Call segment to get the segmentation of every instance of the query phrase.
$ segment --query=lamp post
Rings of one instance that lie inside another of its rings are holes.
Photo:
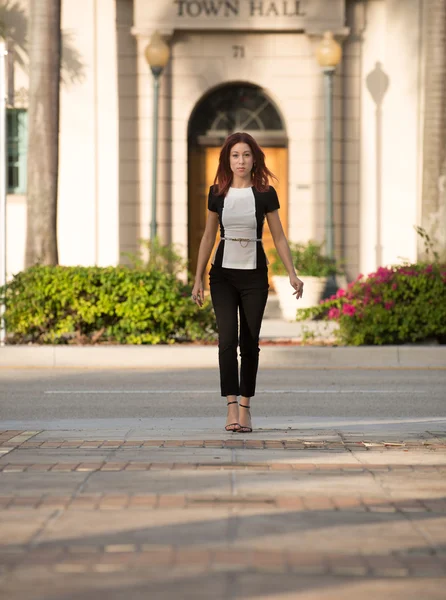
[[[6,82],[5,69],[6,45],[0,36],[0,287],[5,286],[6,282]],[[3,318],[5,307],[2,303],[0,306],[0,346],[5,345],[6,333],[4,318]]]
[[[153,129],[152,148],[152,204],[150,234],[151,242],[155,239],[157,231],[157,217],[156,213],[157,203],[157,161],[158,139],[158,113],[159,97],[160,77],[169,60],[170,54],[169,47],[162,39],[158,31],[155,31],[151,38],[149,45],[145,48],[145,55],[147,62],[151,69],[153,76],[153,121],[152,125]]]
[[[325,173],[326,185],[325,189],[326,209],[326,222],[325,226],[326,238],[326,248],[327,254],[330,258],[334,258],[334,234],[333,211],[333,112],[333,77],[335,70],[341,59],[342,55],[342,51],[341,47],[335,39],[332,32],[326,31],[323,36],[322,40],[318,47],[316,55],[319,64],[322,68],[324,76],[325,129]]]

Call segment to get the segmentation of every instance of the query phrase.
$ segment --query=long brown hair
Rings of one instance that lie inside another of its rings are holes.
[[[215,177],[213,190],[216,195],[226,195],[231,185],[233,178],[233,173],[230,167],[230,154],[232,147],[238,143],[245,143],[249,145],[253,155],[253,168],[251,172],[252,185],[260,192],[269,190],[269,178],[277,180],[277,177],[265,166],[265,154],[252,136],[244,132],[237,132],[228,136],[224,143],[220,152],[218,169]]]

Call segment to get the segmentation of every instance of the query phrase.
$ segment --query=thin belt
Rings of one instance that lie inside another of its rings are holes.
[[[226,240],[244,242],[255,242],[262,241],[262,239],[256,238],[255,239],[249,238],[245,238],[237,237],[239,238],[227,237],[221,237],[221,240]]]

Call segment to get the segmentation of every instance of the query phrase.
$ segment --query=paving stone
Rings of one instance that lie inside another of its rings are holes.
[[[199,548],[195,549],[191,549],[189,546],[188,548],[177,548],[174,559],[174,567],[183,566],[181,565],[190,566],[199,566],[204,569],[208,569],[211,563],[211,550]]]
[[[402,441],[387,435],[388,449],[363,446],[364,435],[344,437],[349,444],[342,446],[336,433],[325,432],[285,438],[284,433],[257,433],[261,438],[223,438],[220,432],[200,440],[198,429],[194,439],[162,434],[163,441],[141,436],[131,440],[129,430],[111,430],[108,438],[91,429],[87,436],[74,432],[44,432],[0,458],[0,463],[27,468],[26,472],[0,472],[0,582],[11,600],[23,600],[16,595],[27,585],[40,600],[50,584],[53,596],[92,585],[109,600],[119,587],[109,585],[111,578],[132,583],[131,599],[139,598],[135,582],[142,577],[141,597],[163,597],[172,591],[180,598],[188,588],[194,598],[218,597],[218,577],[225,576],[224,598],[230,588],[250,598],[296,598],[318,600],[360,597],[389,597],[389,590],[395,590],[394,598],[434,600],[446,573],[445,500],[446,449],[420,449],[420,439],[404,440],[406,452],[398,445]],[[14,566],[5,589],[1,567]],[[58,448],[32,446],[52,441]],[[29,546],[39,531],[38,546]],[[4,538],[10,551],[5,555]],[[377,586],[382,577],[386,587]]]
[[[0,511],[0,548],[4,549],[16,544],[28,544],[34,536],[43,526],[51,513],[43,510],[38,512],[16,509],[12,508],[7,511]]]
[[[54,508],[65,508],[71,503],[72,499],[72,495],[53,495],[50,494],[43,496],[39,507]]]
[[[403,560],[400,559],[393,556],[368,556],[364,559],[375,576],[383,577],[387,576],[396,577],[405,577],[409,574],[408,569]]]
[[[158,498],[155,494],[150,496],[146,495],[135,495],[130,497],[129,502],[129,508],[137,508],[148,507],[152,508],[156,506],[158,502]]]
[[[435,512],[446,513],[446,502],[444,499],[440,498],[439,499],[423,500],[423,505],[430,511]]]
[[[83,462],[77,466],[76,471],[79,472],[90,472],[100,470],[104,463],[105,462]]]
[[[11,451],[6,458],[6,455],[0,459],[0,464],[7,462],[14,462],[15,464],[28,463],[34,464],[43,463],[71,463],[75,461],[79,463],[84,462],[92,462],[105,461],[110,455],[110,451],[106,452],[99,450],[87,452],[84,448],[74,449],[56,449],[52,448],[24,449],[21,447]]]
[[[159,496],[157,506],[160,508],[169,508],[167,507],[181,508],[185,507],[186,503],[186,498],[182,495],[172,495],[164,494]]]
[[[357,458],[357,461],[365,465],[369,463],[373,463],[377,466],[379,463],[384,468],[390,463],[393,465],[403,464],[418,465],[437,465],[446,466],[446,452],[436,453],[425,451],[421,451],[413,450],[405,452],[381,452],[377,451],[361,453],[359,455],[354,449],[351,456]]]
[[[12,508],[24,507],[33,508],[40,504],[41,498],[40,496],[28,496],[24,497],[15,497],[10,506]]]
[[[323,495],[327,493],[327,486],[330,486],[331,494],[338,495],[349,495],[356,494],[358,489],[358,480],[354,475],[349,476],[330,478],[323,475],[317,476],[317,474],[309,478],[299,473],[288,474],[288,472],[280,472],[272,471],[268,473],[254,473],[250,471],[236,476],[235,474],[235,483],[237,493],[242,494],[267,493],[273,488],[277,494],[292,494],[300,496],[304,494]],[[371,475],[365,479],[361,477],[361,487],[364,491],[369,493],[376,492],[382,492],[380,485]]]
[[[34,464],[27,468],[26,471],[29,472],[46,472],[51,470],[53,466],[57,463],[47,463],[45,464]]]
[[[355,511],[367,511],[368,506],[364,505],[362,499],[354,496],[335,496],[330,498],[336,509],[340,510]]]
[[[446,516],[429,515],[429,519],[420,514],[416,513],[410,516],[410,519],[420,533],[425,536],[432,546],[439,547],[439,550],[446,548]]]
[[[51,468],[51,472],[66,472],[75,471],[76,469],[79,465],[79,463],[57,463]]]
[[[366,576],[369,570],[369,566],[366,560],[363,556],[344,554],[331,554],[325,557],[327,561],[329,571],[334,574],[341,575]]]
[[[118,462],[113,462],[109,461],[111,462],[105,462],[100,468],[101,471],[120,471],[124,470],[128,463]]]
[[[175,447],[161,448],[149,448],[133,448],[116,450],[113,454],[113,461],[137,462],[139,461],[157,463],[161,465],[165,463],[182,462],[190,463],[205,462],[213,463],[217,461],[231,461],[232,457],[231,450],[216,448],[193,448],[186,447],[179,449]]]
[[[282,551],[273,552],[262,550],[253,550],[251,557],[251,565],[254,569],[264,571],[285,573],[288,566],[285,557],[285,553]]]
[[[314,464],[323,463],[327,464],[334,463],[338,465],[347,464],[353,464],[358,465],[358,461],[350,453],[344,452],[331,452],[304,450],[299,451],[272,449],[267,448],[263,450],[259,449],[237,449],[235,454],[237,461],[246,462],[288,462],[292,464],[306,463]]]
[[[304,502],[303,502],[302,498],[290,496],[291,497],[283,496],[278,498],[276,503],[278,508],[288,510],[305,510]]]
[[[286,554],[286,559],[290,569],[292,572],[300,574],[312,574],[319,575],[328,573],[328,562],[322,554],[318,553],[310,553],[297,550],[298,551],[288,551]]]
[[[121,491],[131,494],[145,492],[164,494],[197,492],[204,491],[208,493],[229,493],[231,484],[229,475],[223,472],[197,473],[192,478],[180,471],[158,472],[151,471],[143,472],[135,472],[122,471],[115,473],[96,472],[91,474],[85,485],[85,492],[116,492]]]
[[[175,548],[172,546],[152,546],[148,544],[141,544],[141,550],[135,558],[135,564],[172,567],[175,559]]]
[[[97,509],[100,503],[99,498],[97,500],[93,500],[82,498],[74,498],[68,503],[71,510],[78,509]]]
[[[128,471],[145,471],[150,469],[151,463],[146,463],[140,462],[142,463],[138,463],[134,462],[136,463],[129,463],[125,466],[125,470]]]
[[[2,471],[4,473],[11,473],[22,472],[26,470],[27,465],[6,464],[3,468]]]
[[[112,545],[107,545],[104,547],[104,551],[110,553],[119,553],[123,554],[124,553],[133,552],[137,551],[137,546],[134,544],[116,544]]]
[[[79,545],[100,546],[120,544],[148,544],[152,546],[165,545],[179,546],[184,545],[228,542],[228,510],[214,507],[210,509],[205,508],[198,511],[186,511],[180,508],[159,509],[155,511],[138,509],[122,511],[83,511],[80,519],[77,511],[66,511],[48,525],[39,537],[40,547],[51,547],[60,540],[64,540],[67,546]]]
[[[234,570],[242,570],[251,566],[252,562],[252,551],[244,549],[242,550],[233,547],[227,548],[213,549],[212,556],[213,556],[212,565],[211,564],[213,570],[223,570],[227,569]]]
[[[42,473],[28,471],[21,473],[1,473],[1,483],[0,481],[2,493],[28,495],[30,491],[34,494],[74,492],[85,478],[85,474],[77,472],[71,473],[46,472],[43,477]]]
[[[257,546],[286,548],[294,551],[304,546],[308,552],[318,552],[322,547],[327,552],[342,552],[347,546],[351,553],[391,553],[397,550],[426,546],[426,541],[416,528],[403,517],[398,515],[329,511],[312,511],[308,512],[297,511],[284,513],[271,512],[263,515],[237,516],[237,545],[248,547]]]
[[[117,495],[113,494],[108,494],[101,497],[99,501],[99,507],[101,510],[108,509],[118,510],[119,509],[125,509],[129,504],[130,499],[128,495],[122,494]]]
[[[89,569],[89,565],[87,564],[63,563],[62,564],[58,564],[54,566],[54,570],[58,573],[64,573],[71,574],[75,573],[79,574],[86,573]]]

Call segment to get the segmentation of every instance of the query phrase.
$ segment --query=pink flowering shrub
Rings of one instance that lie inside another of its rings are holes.
[[[446,265],[417,263],[380,268],[366,277],[361,275],[344,289],[340,289],[336,294],[321,302],[319,306],[298,311],[298,320],[313,318],[338,321],[339,325],[338,336],[340,343],[348,345],[369,345],[398,344],[421,341],[434,338],[443,343],[446,339]]]

